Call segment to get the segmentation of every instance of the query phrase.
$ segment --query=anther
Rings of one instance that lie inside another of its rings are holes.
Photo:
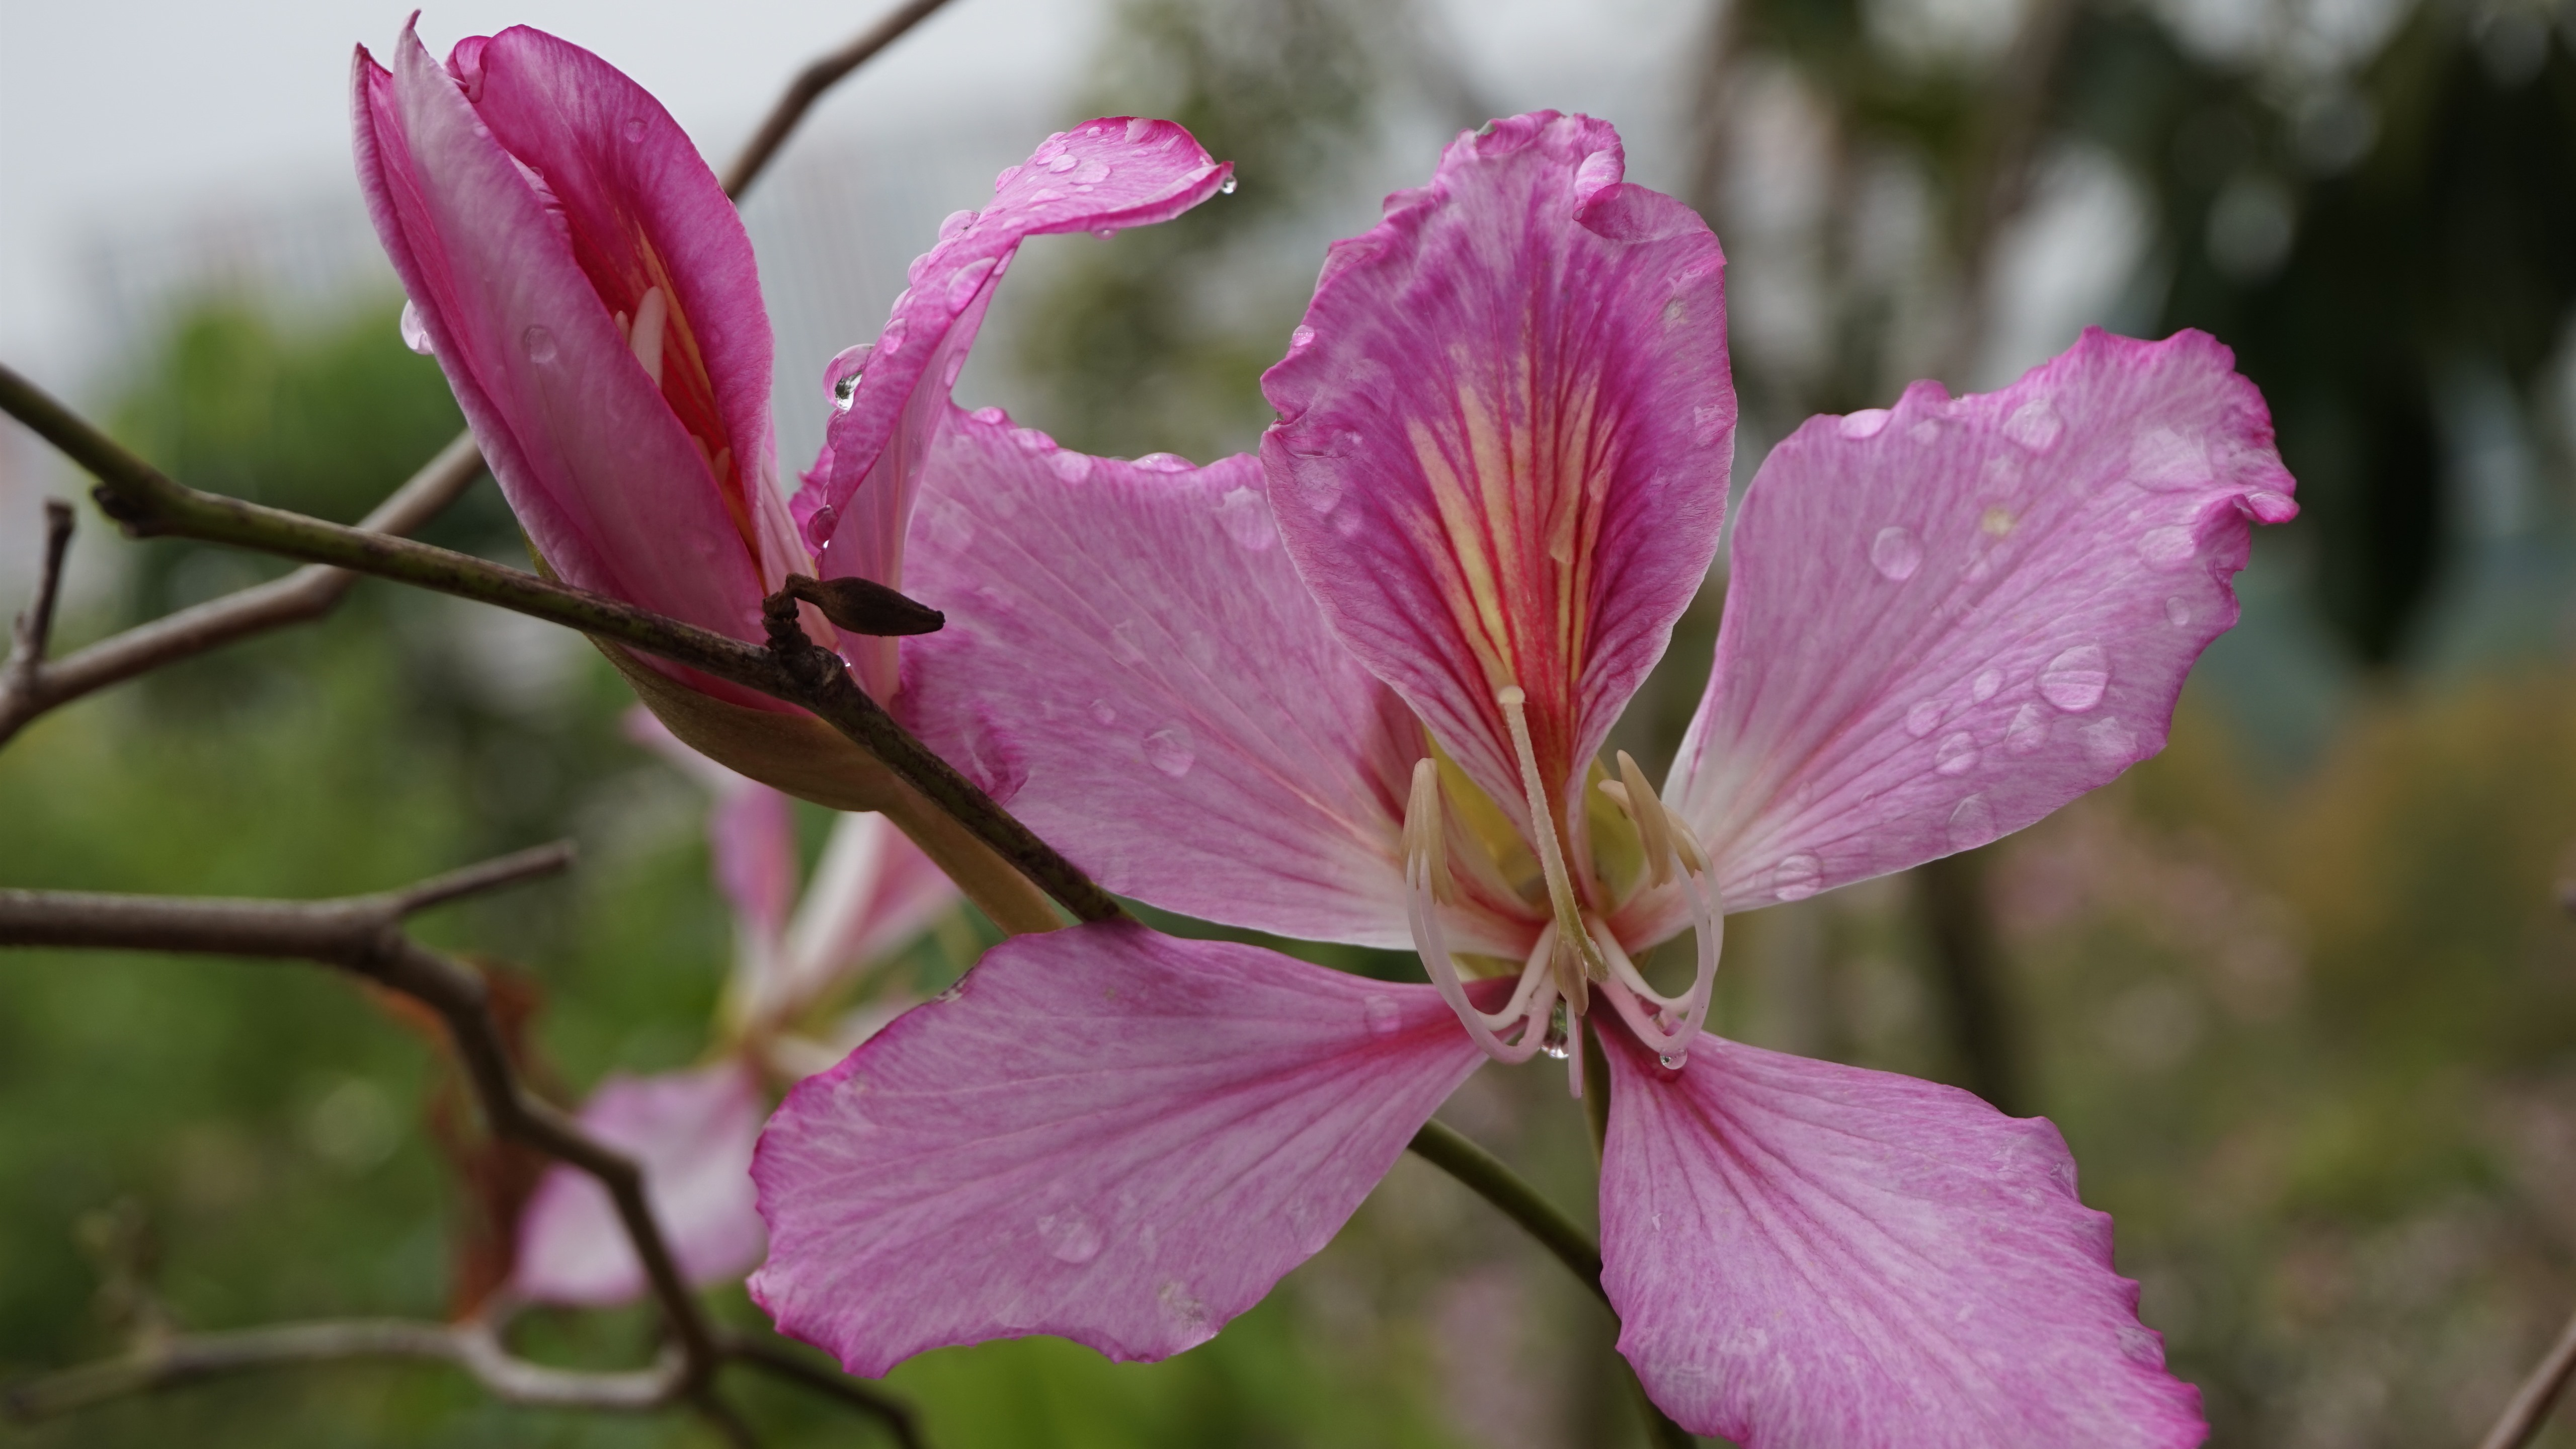
[[[1427,882],[1436,901],[1447,904],[1455,900],[1455,886],[1446,861],[1446,834],[1435,761],[1427,757],[1417,761],[1413,770],[1408,804],[1402,828],[1401,846],[1409,882],[1418,885]]]

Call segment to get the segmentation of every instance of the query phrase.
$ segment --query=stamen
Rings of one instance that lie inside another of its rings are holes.
[[[632,351],[658,389],[662,384],[663,362],[663,337],[668,315],[668,301],[661,287],[649,288],[639,303],[629,338]]]
[[[1445,819],[1442,811],[1436,763],[1428,757],[1418,760],[1413,770],[1409,798],[1401,839],[1409,884],[1417,871],[1426,876],[1436,901],[1446,904],[1455,900],[1456,888],[1447,864]]]
[[[1679,1067],[1704,1025],[1723,942],[1723,914],[1705,849],[1690,826],[1649,790],[1633,758],[1623,751],[1617,756],[1622,780],[1602,782],[1599,788],[1621,807],[1638,829],[1650,863],[1650,882],[1659,887],[1671,880],[1670,863],[1677,859],[1682,868],[1679,883],[1692,917],[1697,953],[1693,987],[1678,1001],[1654,991],[1606,928],[1597,929],[1610,969],[1603,983],[1615,1010],[1641,1042],[1662,1056],[1667,1067]],[[1651,1017],[1639,1002],[1641,998],[1661,1009]]]
[[[1559,929],[1559,943],[1579,958],[1579,976],[1601,977],[1608,970],[1596,944],[1581,927],[1581,910],[1561,848],[1555,820],[1538,767],[1525,716],[1526,694],[1515,684],[1497,691],[1496,700],[1504,712],[1524,787],[1532,834]],[[1563,982],[1562,986],[1570,1002],[1584,1002],[1579,983]]]
[[[1553,922],[1543,929],[1524,967],[1520,982],[1503,1013],[1490,1016],[1477,1009],[1468,997],[1439,919],[1437,895],[1448,876],[1441,844],[1444,834],[1436,774],[1431,760],[1417,763],[1402,836],[1408,891],[1408,918],[1418,951],[1433,982],[1480,1049],[1498,1061],[1518,1064],[1536,1053],[1545,1039],[1545,1020],[1555,1001],[1542,967],[1554,954],[1557,931]],[[1498,1033],[1508,1032],[1516,1022],[1522,1027],[1517,1041],[1505,1042]]]
[[[1616,796],[1639,831],[1653,886],[1661,887],[1670,881],[1670,835],[1664,826],[1667,815],[1631,753],[1622,750],[1615,753],[1619,776],[1624,789]]]

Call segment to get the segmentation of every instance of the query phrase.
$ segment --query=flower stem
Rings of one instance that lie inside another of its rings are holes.
[[[1584,1058],[1584,1085],[1583,1108],[1598,1167],[1606,1146],[1612,1087],[1607,1053],[1609,1048],[1586,1019],[1582,1029],[1591,1035]],[[1669,1419],[1653,1401],[1630,1363],[1622,1356],[1618,1371],[1630,1390],[1649,1444],[1655,1449],[1693,1449],[1698,1442],[1691,1433]]]
[[[1557,1257],[1595,1296],[1602,1296],[1600,1251],[1590,1235],[1488,1150],[1435,1119],[1426,1123],[1409,1143],[1409,1149],[1491,1203]]]

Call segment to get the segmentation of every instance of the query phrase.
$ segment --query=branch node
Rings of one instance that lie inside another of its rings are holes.
[[[855,577],[822,580],[799,574],[789,574],[775,599],[782,597],[813,604],[826,619],[845,632],[871,636],[911,636],[936,632],[944,626],[944,614],[876,581]],[[765,618],[772,601],[764,601]]]

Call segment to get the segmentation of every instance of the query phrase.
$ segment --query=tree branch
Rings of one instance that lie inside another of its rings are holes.
[[[64,561],[73,532],[74,516],[70,504],[58,499],[47,499],[43,505],[46,522],[46,541],[39,565],[36,587],[28,609],[14,617],[10,652],[0,663],[0,741],[5,741],[9,731],[4,722],[12,700],[33,690],[43,674],[62,580]]]
[[[315,564],[283,577],[228,594],[111,636],[53,664],[44,664],[41,650],[14,649],[0,675],[0,745],[4,745],[31,721],[54,708],[162,666],[268,631],[315,620],[330,612],[355,584],[357,571]],[[810,64],[792,82],[758,132],[727,170],[726,192],[737,198],[747,190],[821,95],[948,1],[912,0],[852,41]],[[370,532],[403,536],[423,527],[463,495],[482,471],[483,461],[470,433],[461,433],[357,526]],[[51,590],[39,589],[45,616],[37,628],[40,642],[50,618]],[[59,549],[50,554],[44,579],[58,584]]]
[[[1436,1119],[1426,1122],[1408,1144],[1408,1149],[1445,1172],[1497,1208],[1557,1258],[1594,1294],[1608,1303],[1600,1282],[1602,1262],[1598,1245],[1576,1223],[1485,1148]]]
[[[813,105],[831,87],[940,8],[948,0],[911,0],[840,49],[814,60],[793,79],[753,137],[747,142],[724,176],[726,194],[738,198],[751,185]]]
[[[2576,1318],[2572,1318],[2553,1347],[2527,1377],[2495,1426],[2481,1442],[2481,1449],[2521,1449],[2538,1434],[2556,1400],[2576,1372]]]
[[[718,1329],[718,1345],[728,1362],[742,1364],[835,1398],[878,1419],[902,1449],[924,1449],[924,1443],[910,1406],[876,1389],[867,1382],[812,1364],[775,1339],[758,1338],[730,1329]]]
[[[100,479],[94,494],[102,510],[136,536],[183,536],[343,567],[507,608],[648,652],[806,709],[868,752],[1083,921],[1118,919],[1124,912],[1104,890],[908,732],[854,683],[828,650],[770,650],[476,557],[187,488],[163,475],[10,368],[0,365],[0,406]]]

